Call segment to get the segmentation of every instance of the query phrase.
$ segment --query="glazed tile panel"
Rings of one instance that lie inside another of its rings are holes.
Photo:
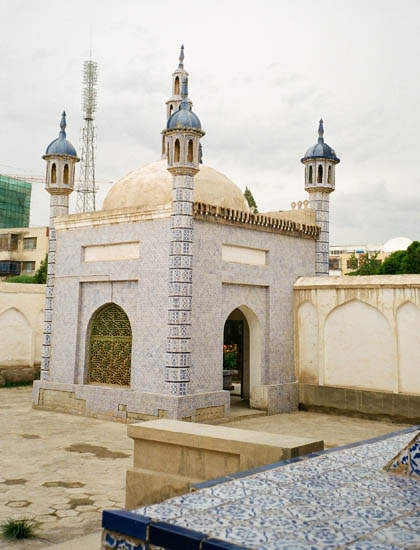
[[[254,474],[235,478],[158,504],[142,507],[133,512],[157,525],[162,524],[184,533],[192,533],[201,538],[202,548],[232,548],[229,543],[239,548],[273,550],[328,549],[371,550],[420,549],[420,482],[418,478],[393,475],[383,470],[384,465],[391,461],[419,432],[412,429],[356,446],[352,445],[333,452],[314,453],[312,457],[269,466]],[[183,548],[177,544],[168,543],[167,548]]]

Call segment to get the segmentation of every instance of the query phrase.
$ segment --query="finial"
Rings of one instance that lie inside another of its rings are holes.
[[[66,134],[65,130],[66,128],[66,113],[64,110],[62,113],[62,117],[60,122],[60,126],[61,132],[60,130],[59,137],[62,138],[66,138]]]
[[[323,119],[321,118],[319,122],[318,135],[319,135],[318,142],[323,142],[324,129],[323,126]]]
[[[183,68],[184,52],[184,45],[182,44],[181,46],[179,58],[179,68]]]

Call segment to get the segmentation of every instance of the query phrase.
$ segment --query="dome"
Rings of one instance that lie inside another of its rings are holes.
[[[411,245],[413,241],[411,239],[403,237],[398,237],[400,238],[394,238],[387,241],[383,246],[382,251],[385,253],[391,253],[397,251],[405,250]]]
[[[323,120],[321,119],[319,123],[318,136],[318,142],[307,150],[304,156],[301,160],[301,162],[305,162],[307,160],[318,158],[324,158],[332,160],[339,164],[340,160],[336,155],[335,151],[328,144],[324,142],[323,133],[324,135]]]
[[[46,150],[46,155],[68,155],[77,157],[77,153],[74,147],[68,140],[64,138],[58,137],[50,143]]]
[[[167,169],[167,160],[164,158],[133,171],[116,182],[108,193],[103,204],[103,210],[107,210],[131,207],[143,207],[149,210],[172,203],[172,177]],[[249,207],[246,199],[239,188],[223,174],[205,165],[201,165],[200,170],[194,178],[194,202],[201,202],[217,206],[240,210],[249,212]]]
[[[180,109],[176,111],[172,114],[168,120],[167,125],[167,129],[184,128],[188,128],[201,129],[201,124],[199,119],[192,110],[189,109],[189,104],[183,101],[181,104]]]
[[[45,155],[67,155],[77,157],[77,153],[74,147],[66,138],[66,134],[65,130],[66,126],[66,115],[65,111],[63,111],[61,120],[60,124],[60,128],[59,137],[52,141],[47,147]]]

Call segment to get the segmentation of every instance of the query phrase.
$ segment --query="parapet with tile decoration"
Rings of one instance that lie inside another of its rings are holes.
[[[315,222],[314,211],[309,208],[301,212],[313,212],[313,214],[308,214],[307,218],[303,217],[299,218],[300,211],[283,211],[258,214],[196,202],[194,205],[194,218],[199,220],[210,221],[245,227],[252,226],[252,229],[278,233],[304,238],[317,239],[319,232],[319,227],[314,223],[300,223],[309,220]]]

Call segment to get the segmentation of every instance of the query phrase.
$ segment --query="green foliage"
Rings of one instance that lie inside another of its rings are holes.
[[[355,255],[355,253],[353,253],[348,261],[348,267],[352,269],[357,269],[358,267],[358,261]]]
[[[223,369],[229,370],[233,370],[237,367],[237,363],[238,347],[235,343],[230,345],[224,345],[223,354]]]
[[[420,274],[420,241],[414,241],[406,250],[393,252],[380,264],[376,259],[377,254],[362,260],[359,269],[347,274],[350,275],[381,275],[404,274]]]
[[[9,519],[2,523],[0,527],[0,531],[3,537],[10,540],[23,539],[30,538],[35,536],[35,525],[34,521],[30,519],[25,518],[19,520]]]
[[[250,208],[254,207],[254,213],[258,213],[258,208],[252,193],[248,187],[246,187],[246,189],[244,193],[244,195],[247,201]]]
[[[12,277],[11,277],[6,280],[6,282],[11,283],[22,283],[33,284],[35,283],[34,276],[28,275],[20,275]]]
[[[22,381],[16,382],[6,381],[2,387],[5,388],[12,388],[24,386],[31,386],[33,385],[33,381]]]
[[[384,274],[388,275],[393,274],[399,274],[404,273],[402,265],[403,260],[406,255],[406,251],[397,251],[389,255],[384,261],[381,267],[380,274]]]
[[[38,284],[46,284],[47,277],[48,261],[48,253],[47,253],[41,263],[40,266],[33,276],[34,278],[34,282]]]
[[[360,264],[359,268],[355,271],[346,274],[352,276],[359,275],[375,275],[379,274],[382,266],[379,260],[377,260],[378,253],[369,256],[367,255],[360,260]]]

